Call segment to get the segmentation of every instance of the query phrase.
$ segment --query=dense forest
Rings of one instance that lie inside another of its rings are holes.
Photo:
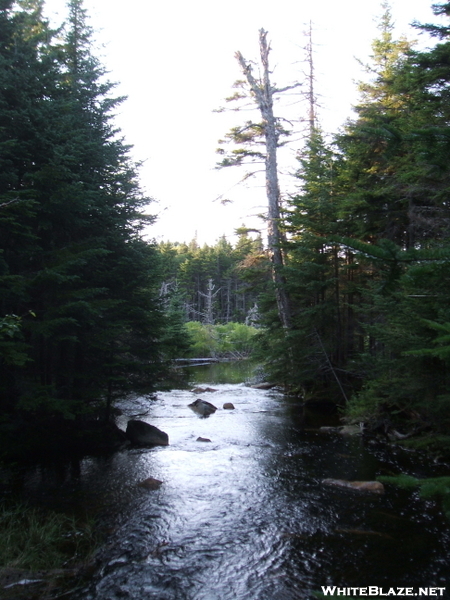
[[[207,324],[237,322],[243,322],[250,325],[256,324],[259,317],[258,306],[259,293],[267,278],[267,262],[264,252],[263,243],[259,236],[254,240],[243,226],[238,231],[238,240],[234,246],[223,237],[213,246],[206,245],[199,247],[195,239],[189,244],[181,243],[161,242],[158,247],[163,265],[162,275],[161,296],[167,309],[175,303],[182,310],[185,321],[200,321]],[[249,266],[259,260],[261,264],[259,282],[253,277],[248,278]]]
[[[439,432],[442,442],[450,424],[450,245],[449,241],[450,141],[450,27],[442,25],[414,25],[434,38],[433,48],[419,51],[405,39],[395,40],[389,6],[385,7],[355,114],[336,135],[322,131],[315,115],[312,95],[307,141],[298,150],[298,165],[289,190],[281,193],[274,178],[275,153],[287,134],[280,116],[261,111],[261,121],[235,128],[227,138],[233,149],[222,153],[221,167],[240,166],[248,159],[265,161],[268,175],[268,242],[241,227],[234,244],[222,238],[213,246],[176,242],[148,243],[142,230],[155,219],[145,212],[152,201],[139,189],[139,165],[132,162],[128,147],[114,123],[114,111],[121,102],[93,50],[93,35],[81,0],[69,0],[69,20],[55,31],[43,16],[42,0],[0,0],[0,162],[0,424],[4,432],[26,422],[46,422],[50,419],[78,420],[102,410],[107,418],[114,399],[130,390],[155,389],[170,360],[189,353],[199,336],[198,322],[207,327],[230,326],[222,332],[229,337],[235,323],[256,328],[257,358],[264,363],[268,377],[305,401],[326,398],[343,406],[348,419],[387,431],[393,424],[407,435],[421,430]],[[273,91],[269,80],[255,78],[239,52],[236,56],[247,77],[232,101],[248,97],[266,108]],[[435,15],[450,17],[450,2],[434,6]],[[270,51],[264,31],[260,41],[266,60]]]

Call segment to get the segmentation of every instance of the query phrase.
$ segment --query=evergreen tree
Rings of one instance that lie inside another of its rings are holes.
[[[335,243],[330,242],[330,237],[338,232],[342,226],[338,218],[338,206],[334,181],[338,171],[338,159],[326,144],[319,128],[313,128],[304,150],[299,156],[300,167],[297,174],[300,184],[300,191],[290,199],[290,211],[286,214],[287,230],[291,233],[287,247],[288,257],[286,273],[294,308],[294,326],[290,341],[296,364],[295,370],[296,384],[311,386],[313,381],[325,385],[336,381],[332,365],[340,368],[344,366],[352,340],[352,335],[345,336],[343,331],[350,312],[345,310],[344,289],[347,293],[347,282],[343,280],[346,260]]]
[[[356,107],[357,120],[347,123],[344,134],[338,137],[338,143],[345,160],[345,168],[341,168],[340,183],[342,198],[340,216],[347,222],[349,234],[362,239],[376,241],[379,237],[390,239],[405,247],[411,244],[408,213],[409,207],[408,197],[399,174],[408,158],[411,141],[408,139],[407,96],[398,90],[397,78],[407,58],[412,45],[404,39],[393,40],[393,25],[389,8],[384,4],[384,12],[379,23],[380,37],[373,41],[371,63],[364,68],[370,76],[369,81],[360,83],[361,101]]]
[[[31,0],[16,6],[9,2],[3,13],[1,25],[12,42],[3,49],[1,75],[6,81],[0,109],[0,119],[4,124],[2,141],[6,166],[1,197],[5,203],[0,218],[10,235],[3,237],[2,282],[6,290],[3,313],[22,316],[22,345],[27,347],[27,367],[18,367],[4,379],[3,397],[16,407],[44,414],[80,415],[101,400],[109,407],[116,393],[155,380],[160,356],[159,344],[161,321],[157,295],[159,284],[159,263],[156,250],[140,237],[141,228],[150,221],[140,211],[150,202],[140,191],[137,179],[137,166],[130,160],[127,147],[112,123],[112,111],[122,99],[111,96],[113,85],[106,81],[103,67],[93,53],[92,31],[80,0],[70,0],[68,24],[56,37],[41,17],[42,2]],[[26,85],[16,85],[19,77],[27,78]],[[18,63],[15,72],[10,71],[13,59]],[[0,368],[6,374],[7,366],[4,359]],[[24,49],[16,59],[17,47]]]
[[[448,48],[445,41],[429,51],[419,53],[390,44],[388,22],[385,18],[382,38],[377,47],[380,78],[363,90],[365,102],[358,109],[359,119],[347,129],[348,137],[339,140],[344,157],[340,179],[337,184],[347,195],[340,215],[354,227],[347,230],[351,238],[341,239],[342,245],[354,252],[366,276],[357,281],[362,300],[357,315],[364,334],[355,365],[364,381],[363,390],[350,402],[349,411],[354,419],[395,420],[400,415],[412,421],[412,427],[423,427],[425,421],[437,429],[446,427],[449,401],[448,361],[445,352],[440,353],[437,346],[443,338],[436,338],[435,329],[444,328],[448,318],[448,216],[447,212],[448,182],[448,117],[448,74],[445,65]],[[444,41],[448,33],[445,27],[424,26]],[[353,208],[359,218],[357,223],[351,216]],[[445,6],[436,10],[445,15]]]
[[[360,406],[359,419],[371,398],[373,414],[378,414],[387,405],[390,411],[414,408],[415,414],[432,415],[431,404],[444,406],[447,382],[446,354],[433,347],[433,323],[443,328],[448,323],[445,290],[435,288],[438,272],[445,288],[448,248],[445,238],[446,208],[445,193],[448,168],[444,158],[447,141],[445,115],[447,110],[443,66],[444,48],[415,54],[406,39],[394,40],[390,11],[386,3],[380,23],[380,36],[373,44],[372,63],[366,67],[370,81],[360,84],[361,100],[356,108],[357,118],[347,123],[344,132],[337,136],[334,151],[324,143],[320,130],[312,127],[306,147],[300,157],[300,191],[292,197],[285,220],[289,236],[286,248],[287,263],[284,271],[292,303],[293,324],[289,336],[283,339],[270,319],[270,305],[265,305],[268,333],[264,351],[270,359],[269,367],[278,379],[305,393],[315,389],[336,399],[349,397],[363,385],[363,391],[351,407]],[[444,28],[435,31],[443,40],[447,34]],[[428,324],[421,321],[421,310]]]

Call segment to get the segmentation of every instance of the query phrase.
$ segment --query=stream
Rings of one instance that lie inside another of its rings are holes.
[[[279,391],[254,389],[244,384],[250,375],[242,365],[230,373],[230,365],[214,365],[189,368],[189,384],[214,387],[217,391],[195,395],[188,388],[159,392],[154,400],[138,397],[117,403],[123,414],[117,421],[122,428],[134,414],[169,434],[169,447],[128,448],[105,457],[87,457],[77,462],[43,466],[30,471],[25,483],[26,490],[48,504],[94,515],[110,533],[98,557],[98,567],[85,587],[71,600],[280,600],[313,599],[322,586],[367,586],[442,587],[450,584],[450,529],[437,502],[421,500],[416,493],[387,486],[384,496],[325,486],[322,479],[373,480],[376,476],[403,472],[422,477],[438,474],[438,468],[418,462],[416,455],[384,445],[365,445],[361,438],[319,433],[319,426],[337,424],[335,415],[304,413],[298,402],[284,397]],[[219,408],[209,418],[200,418],[187,405],[200,396]],[[150,476],[163,482],[159,489],[150,490],[137,485]],[[235,410],[222,410],[224,402],[233,402]],[[212,441],[197,441],[198,436]]]

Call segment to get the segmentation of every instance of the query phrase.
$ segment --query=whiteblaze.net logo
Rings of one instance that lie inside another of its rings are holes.
[[[417,588],[407,587],[395,587],[385,588],[376,586],[356,587],[321,586],[323,595],[326,596],[339,596],[350,597],[354,596],[391,597],[409,597],[413,596],[432,597],[444,597],[446,587],[421,587]]]

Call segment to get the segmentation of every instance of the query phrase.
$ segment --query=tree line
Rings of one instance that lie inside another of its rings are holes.
[[[238,322],[256,325],[259,318],[258,299],[260,289],[268,275],[266,265],[267,260],[260,235],[253,238],[244,226],[238,230],[238,238],[235,244],[230,243],[224,235],[213,245],[204,244],[200,247],[195,239],[188,244],[177,242],[161,242],[158,247],[162,263],[162,275],[163,279],[160,292],[163,303],[169,313],[175,308],[181,313],[184,321],[197,321],[208,324],[223,324],[231,322]],[[259,261],[261,264],[259,282],[248,278],[248,265]]]
[[[359,84],[360,99],[355,109],[356,116],[348,120],[337,134],[327,135],[321,128],[317,118],[310,119],[306,144],[298,151],[298,166],[291,192],[277,198],[281,213],[272,220],[281,233],[275,243],[283,259],[272,260],[272,295],[260,303],[264,328],[260,348],[273,378],[305,398],[328,397],[344,404],[349,418],[379,426],[401,418],[411,430],[432,427],[444,433],[448,427],[450,411],[449,347],[450,319],[450,209],[449,202],[450,98],[449,94],[450,32],[449,25],[415,24],[417,30],[431,35],[432,48],[420,51],[405,38],[395,39],[390,8],[385,2],[379,25],[379,35],[373,44],[366,80]],[[226,136],[231,148],[220,147],[221,167],[241,165],[248,161],[265,160],[267,173],[270,154],[267,150],[268,116],[260,109],[261,121],[247,122]],[[252,75],[254,64],[237,56],[244,78],[236,84],[240,91],[227,100],[250,99],[259,110],[262,102],[257,90],[264,90],[268,99],[279,90],[266,79],[267,33],[261,30],[261,76],[257,81]],[[450,2],[433,6],[435,16],[450,18]],[[275,115],[275,136],[279,147],[285,131],[281,117]],[[310,87],[311,114],[315,115],[314,98]],[[279,298],[281,289],[286,298],[283,305]]]

